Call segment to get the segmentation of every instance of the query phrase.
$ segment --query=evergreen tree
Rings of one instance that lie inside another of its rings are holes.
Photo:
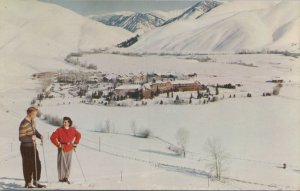
[[[180,100],[178,95],[177,94],[174,102],[176,104],[180,104]]]

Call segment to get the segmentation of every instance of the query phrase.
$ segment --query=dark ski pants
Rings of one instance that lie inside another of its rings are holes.
[[[35,157],[34,159],[35,154],[34,151],[35,147],[31,146],[22,146],[21,144],[20,150],[21,150],[23,169],[23,173],[26,185],[29,183],[31,183],[32,177],[33,177],[34,182],[35,180],[39,181],[40,180],[41,170],[41,162],[40,162],[38,150],[36,148],[36,166],[35,163]]]

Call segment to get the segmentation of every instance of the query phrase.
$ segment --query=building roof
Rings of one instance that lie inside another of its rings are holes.
[[[130,90],[137,89],[141,89],[141,85],[135,84],[125,84],[127,85],[122,85],[117,87],[117,88],[114,89],[118,90]]]
[[[166,81],[156,80],[158,81],[154,81],[156,82],[151,84],[165,84],[170,83],[170,81]]]
[[[198,81],[186,80],[174,80],[176,81],[171,81],[171,85],[172,83],[173,85],[176,84],[189,84],[200,83]]]

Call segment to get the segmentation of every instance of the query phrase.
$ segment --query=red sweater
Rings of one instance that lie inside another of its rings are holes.
[[[73,143],[78,145],[81,137],[81,134],[74,128],[73,127],[69,127],[69,129],[65,129],[64,127],[58,127],[55,132],[54,131],[50,138],[52,143],[56,146],[59,147],[59,144],[61,144],[64,152],[68,152],[72,150],[73,150]],[[75,142],[74,140],[75,138]]]

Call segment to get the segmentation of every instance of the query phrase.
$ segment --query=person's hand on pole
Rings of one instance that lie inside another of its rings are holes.
[[[32,138],[33,142],[37,141],[36,140],[36,135],[33,135]]]

